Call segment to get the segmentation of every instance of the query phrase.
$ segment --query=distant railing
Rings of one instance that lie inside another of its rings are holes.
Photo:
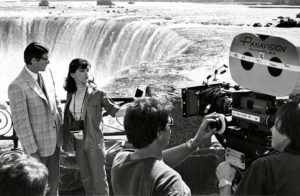
[[[19,140],[13,127],[13,124],[11,114],[8,109],[0,109],[0,140],[13,140],[13,149],[18,148],[18,140]],[[133,97],[119,97],[117,98],[109,98],[114,102],[120,102],[117,104],[121,105],[135,101]],[[118,131],[114,132],[106,132],[102,134],[105,136],[109,136],[122,135],[126,134],[122,131]],[[105,112],[103,113],[103,117],[107,116],[108,114],[109,113]],[[64,104],[66,103],[66,100],[61,100],[61,103]],[[12,132],[12,134],[8,136],[7,135],[11,130]],[[5,102],[9,105],[9,101]]]
[[[15,131],[13,129],[13,125],[11,116],[10,112],[6,109],[0,109],[0,140],[13,140],[13,147],[14,149],[18,147],[18,138]],[[9,132],[12,132],[11,135],[8,135]]]

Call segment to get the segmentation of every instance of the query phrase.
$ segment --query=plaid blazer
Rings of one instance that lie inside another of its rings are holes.
[[[9,86],[8,91],[12,116],[13,126],[20,140],[20,142],[24,150],[29,154],[37,152],[42,157],[49,156],[54,153],[56,146],[62,146],[61,123],[61,108],[56,96],[53,77],[50,69],[46,69],[41,75],[47,95],[45,95],[37,83],[24,67],[24,69]]]

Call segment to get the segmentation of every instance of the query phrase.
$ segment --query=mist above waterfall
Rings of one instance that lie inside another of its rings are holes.
[[[194,85],[199,85],[215,68],[228,63],[228,52],[232,39],[237,33],[250,32],[263,34],[299,37],[300,29],[289,29],[270,27],[264,27],[256,28],[252,27],[253,23],[259,22],[263,24],[270,23],[275,23],[278,16],[293,17],[300,11],[293,9],[276,7],[269,9],[250,8],[244,5],[161,2],[138,2],[131,4],[124,2],[115,2],[113,7],[97,6],[95,1],[74,2],[70,1],[65,2],[61,1],[54,2],[50,1],[50,6],[45,8],[38,7],[38,2],[19,2],[4,2],[0,4],[0,68],[1,88],[0,99],[7,99],[7,87],[20,71],[24,65],[23,58],[23,50],[30,41],[38,41],[48,46],[50,50],[50,66],[55,76],[57,92],[60,98],[64,98],[64,91],[62,87],[67,71],[69,62],[74,58],[84,58],[90,61],[92,65],[92,72],[99,86],[105,85],[105,90],[118,93],[122,96],[127,94],[133,95],[135,88],[149,83],[166,84],[171,84],[179,88],[185,86],[187,81],[196,81]],[[230,73],[226,72],[220,79],[230,80]]]
[[[2,85],[6,83],[5,87],[13,79],[23,66],[23,53],[24,49],[29,42],[36,41],[42,43],[49,47],[50,51],[50,66],[54,73],[58,87],[63,85],[64,76],[66,76],[69,62],[75,58],[84,58],[91,62],[92,66],[91,72],[98,83],[103,83],[106,79],[111,77],[115,73],[127,67],[145,62],[153,62],[165,60],[185,50],[192,42],[180,36],[172,30],[142,21],[137,21],[122,19],[107,19],[92,17],[2,17],[0,20],[0,34],[1,40],[0,51],[1,67],[10,67],[9,72],[1,72],[1,78],[5,77],[10,79],[2,81]]]

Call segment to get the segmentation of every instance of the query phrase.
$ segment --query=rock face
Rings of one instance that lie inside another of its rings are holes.
[[[255,23],[254,22],[253,27],[260,27],[263,26],[259,23]]]
[[[218,163],[224,160],[224,149],[210,149],[211,143],[208,141],[202,145],[203,147],[191,155],[184,161],[180,165],[175,168],[181,175],[183,179],[190,188],[193,195],[202,195],[218,193],[218,189],[216,185],[217,180],[215,174],[215,170]],[[171,115],[175,121],[172,131],[169,144],[167,148],[182,144],[195,135],[203,119],[199,116],[184,118],[181,111],[181,98],[180,91],[171,85],[163,85],[153,84],[146,87],[146,96],[150,96],[157,97],[167,102],[172,102],[173,106],[174,106]],[[61,165],[60,188],[61,195],[85,195],[82,186],[79,169],[74,155],[61,152]],[[122,148],[131,148],[131,144],[122,142],[117,146],[108,152],[106,159],[106,167],[107,175],[110,187],[110,195],[113,195],[113,191],[111,187],[110,179],[110,175],[112,163],[115,156]],[[106,141],[106,150],[120,141]],[[9,144],[7,148],[11,148],[13,144]]]
[[[251,3],[270,3],[274,5],[300,5],[300,4],[299,0],[252,0]],[[234,2],[251,2],[248,0],[234,0]]]
[[[280,20],[279,24],[276,25],[276,27],[290,28],[291,27],[300,27],[300,22],[297,21],[293,19],[287,18],[286,20],[282,19],[283,20]]]
[[[113,5],[112,1],[110,0],[97,0],[97,5]]]
[[[279,5],[300,5],[300,4],[299,0],[272,0],[272,2],[271,0],[272,4]]]
[[[218,164],[225,159],[224,155],[225,153],[224,149],[210,149],[211,144],[210,140],[202,144],[204,145],[199,150],[195,152],[179,165],[174,169],[179,172],[183,179],[190,188],[193,195],[204,195],[218,193],[217,180],[215,174],[215,170]],[[150,96],[157,97],[167,102],[171,102],[173,105],[173,110],[171,111],[171,115],[174,119],[174,125],[172,128],[172,133],[170,138],[169,145],[165,148],[168,148],[184,143],[195,135],[201,123],[203,118],[199,116],[184,118],[182,114],[181,100],[181,96],[180,91],[174,87],[170,85],[164,85],[152,84],[147,86],[146,90],[146,96]]]
[[[49,6],[49,4],[48,0],[41,0],[41,3],[40,1],[39,6]]]
[[[217,182],[215,174],[215,170],[218,163],[224,160],[224,149],[208,149],[211,145],[210,141],[205,142],[203,147],[191,155],[184,161],[180,165],[175,168],[181,175],[183,179],[190,188],[193,195],[201,195],[218,193]],[[166,102],[172,102],[173,108],[171,115],[175,120],[169,144],[167,148],[182,144],[195,135],[203,119],[199,116],[184,118],[181,111],[181,96],[179,90],[170,85],[162,85],[152,84],[147,86],[146,91],[146,96],[158,97]],[[81,184],[78,166],[76,166],[76,161],[74,157],[68,156],[62,154],[62,162],[61,167],[62,171],[61,180],[61,191],[69,193],[77,189],[81,189]],[[110,187],[110,195],[113,195],[113,191],[111,187],[110,179],[110,175],[113,158],[122,148],[116,148],[116,149],[107,154],[106,167],[108,179]],[[112,146],[114,142],[107,142],[107,147]],[[130,144],[126,143],[123,148],[130,148]]]
[[[145,91],[146,91],[146,96],[149,96],[156,97],[167,102],[171,102],[173,106],[173,108],[171,112],[171,116],[175,119],[174,125],[172,128],[172,133],[170,139],[169,146],[168,144],[167,148],[172,147],[185,142],[191,138],[195,135],[202,121],[202,117],[199,116],[184,118],[182,114],[181,101],[181,91],[170,85],[163,85],[152,84],[148,85]],[[207,147],[210,146],[210,141],[203,145]]]

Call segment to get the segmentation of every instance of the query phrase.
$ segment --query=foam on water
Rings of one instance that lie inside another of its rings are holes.
[[[149,73],[156,73],[157,79],[168,80],[168,75],[176,75],[184,76],[199,83],[205,79],[215,68],[228,63],[228,52],[232,38],[237,34],[243,32],[255,32],[263,34],[276,34],[284,36],[288,35],[299,38],[300,33],[299,29],[281,29],[273,27],[252,28],[253,23],[258,22],[265,24],[269,22],[274,23],[278,22],[277,16],[281,16],[294,18],[298,12],[298,9],[280,8],[265,9],[251,8],[244,5],[220,4],[175,3],[165,2],[138,2],[131,4],[124,2],[113,2],[117,4],[111,8],[104,6],[96,6],[96,1],[72,2],[50,2],[50,8],[38,8],[38,2],[6,2],[0,4],[0,49],[1,69],[0,76],[2,93],[0,99],[7,99],[7,86],[23,67],[23,50],[30,41],[38,41],[47,44],[51,51],[51,67],[55,75],[59,97],[64,98],[62,87],[64,77],[67,72],[68,63],[71,59],[79,57],[88,59],[92,64],[93,68],[92,72],[96,78],[98,84],[103,85],[118,74],[126,74],[122,77],[130,77],[130,72],[122,71],[146,62],[147,70],[136,69],[138,75],[145,78]],[[218,77],[231,81],[229,72]],[[141,81],[131,85],[139,86]],[[174,83],[171,79],[165,83]],[[184,86],[179,80],[175,82]]]

